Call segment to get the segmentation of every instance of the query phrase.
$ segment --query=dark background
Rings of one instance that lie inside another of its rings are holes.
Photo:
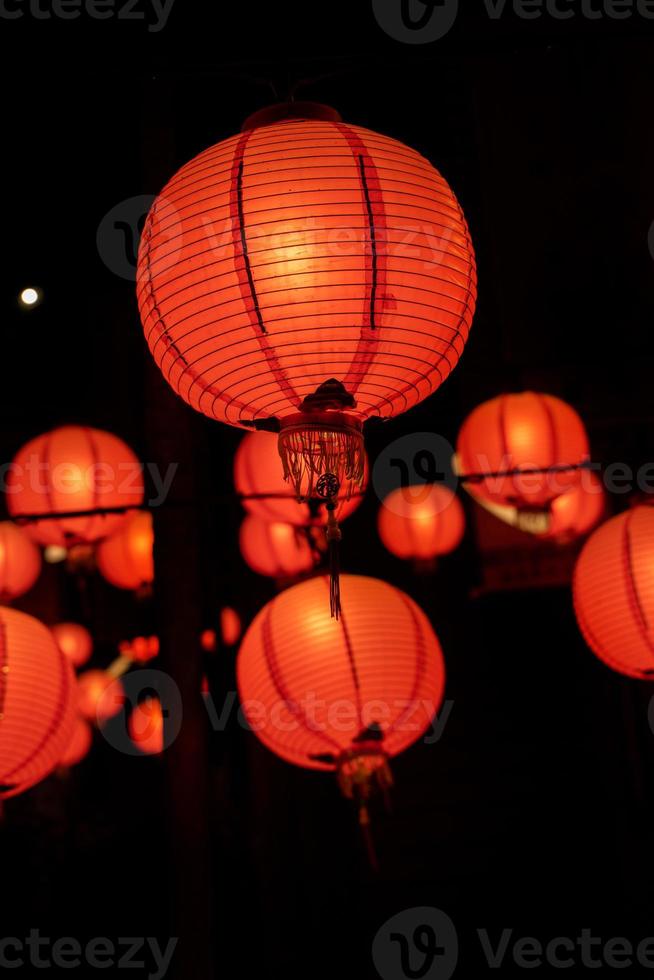
[[[654,216],[652,89],[654,74],[652,21],[486,18],[482,3],[469,4],[447,37],[430,45],[405,46],[382,33],[368,3],[225,5],[177,0],[166,29],[153,35],[142,22],[1,20],[3,156],[0,421],[3,463],[30,437],[64,422],[86,423],[118,433],[147,461],[181,463],[172,508],[157,517],[158,601],[141,606],[92,577],[84,586],[53,567],[21,605],[47,621],[76,617],[94,627],[97,665],[108,664],[120,639],[151,629],[162,635],[163,665],[179,682],[186,700],[184,733],[163,759],[126,758],[97,736],[92,755],[66,778],[56,777],[6,806],[0,833],[2,933],[24,937],[30,928],[55,936],[183,936],[175,963],[180,978],[249,975],[375,977],[369,945],[385,918],[405,908],[427,904],[447,911],[458,927],[463,965],[483,974],[474,933],[479,926],[547,939],[592,927],[596,935],[640,938],[653,933],[654,737],[648,727],[650,688],[612,674],[587,651],[576,627],[568,588],[525,590],[471,597],[484,572],[472,525],[464,547],[431,577],[419,577],[384,553],[374,531],[377,500],[372,493],[346,527],[346,569],[381,576],[411,593],[429,613],[444,647],[453,712],[440,743],[417,746],[395,761],[394,812],[375,812],[381,872],[375,877],[366,865],[354,814],[330,777],[287,767],[232,723],[227,733],[208,733],[198,697],[199,656],[194,638],[228,601],[248,618],[274,593],[271,585],[246,571],[237,549],[238,504],[231,491],[231,459],[241,433],[203,419],[170,394],[148,360],[131,284],[108,270],[95,243],[101,220],[116,204],[135,195],[156,193],[176,168],[207,146],[235,133],[249,112],[291,93],[335,105],[347,121],[392,135],[422,151],[449,179],[468,217],[479,263],[481,300],[463,362],[440,392],[407,415],[369,433],[371,459],[391,441],[413,431],[436,431],[452,441],[468,410],[497,393],[531,387],[569,400],[586,420],[596,460],[646,462],[652,455],[653,262],[647,239]],[[209,667],[216,700],[232,685],[233,653],[224,652]],[[43,304],[24,311],[16,296],[28,284],[44,289]],[[628,504],[624,494],[611,502],[616,512]]]

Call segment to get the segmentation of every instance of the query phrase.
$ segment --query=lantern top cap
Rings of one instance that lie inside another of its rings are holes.
[[[338,122],[342,121],[340,114],[331,107],[320,103],[303,101],[279,103],[264,107],[247,117],[241,128],[242,132],[287,120],[296,119],[305,119]]]

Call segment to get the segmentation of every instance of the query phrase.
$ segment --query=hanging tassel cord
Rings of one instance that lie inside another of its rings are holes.
[[[326,534],[328,545],[328,551],[330,578],[330,602],[331,616],[337,620],[340,618],[341,608],[340,581],[340,545],[342,538],[342,533],[336,515],[337,501],[332,497],[326,502],[327,516]]]

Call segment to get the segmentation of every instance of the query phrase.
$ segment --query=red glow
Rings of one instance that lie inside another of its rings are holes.
[[[391,553],[402,559],[427,560],[453,551],[461,542],[465,529],[465,517],[462,505],[454,493],[445,487],[434,485],[423,485],[396,489],[385,499],[378,513],[378,530],[382,542]]]

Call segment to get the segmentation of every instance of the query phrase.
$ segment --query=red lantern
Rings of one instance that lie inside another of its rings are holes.
[[[351,774],[363,768],[373,770],[417,741],[429,726],[440,705],[444,693],[445,671],[440,645],[425,614],[408,596],[386,583],[371,578],[347,575],[341,620],[335,621],[326,613],[324,600],[330,585],[326,577],[312,578],[279,594],[257,616],[245,635],[237,660],[238,689],[243,709],[252,729],[266,746],[286,761],[311,769],[337,770]]]
[[[277,522],[267,522],[253,516],[246,516],[242,523],[239,536],[241,553],[245,561],[251,569],[259,574],[276,579],[292,578],[312,570],[317,564],[316,548],[301,530],[290,525]]]
[[[77,707],[83,718],[101,724],[118,714],[122,709],[125,702],[124,688],[120,679],[113,677],[109,672],[101,670],[91,670],[79,675],[77,689]]]
[[[90,725],[83,718],[78,717],[75,722],[71,738],[67,747],[59,762],[60,766],[68,768],[78,764],[87,756],[92,746],[92,730]]]
[[[65,622],[52,626],[52,632],[60,650],[70,661],[75,668],[83,665],[90,659],[93,649],[93,640],[88,630],[80,624]]]
[[[0,610],[0,797],[12,796],[29,788],[46,777],[57,765],[70,739],[75,719],[75,685],[72,668],[57,646],[49,629],[32,617],[12,609],[4,608]]]
[[[137,278],[139,305],[148,345],[167,382],[196,410],[231,425],[280,429],[279,445],[285,474],[300,497],[346,493],[362,484],[364,465],[362,422],[368,418],[397,416],[433,393],[457,364],[468,335],[477,295],[474,252],[462,211],[448,184],[424,157],[395,140],[343,122],[333,109],[298,103],[257,114],[245,123],[242,133],[207,149],[175,174],[152,206],[141,240]]]
[[[554,500],[551,505],[549,529],[537,536],[547,540],[554,540],[561,544],[565,544],[585,536],[602,520],[606,513],[606,496],[601,478],[591,470],[583,470],[580,484]]]
[[[138,512],[130,517],[129,521],[114,535],[102,542],[98,547],[96,556],[98,569],[105,579],[116,587],[135,591],[148,592],[154,579],[153,545],[154,541],[152,518],[148,512]]]
[[[39,550],[28,536],[11,522],[0,522],[0,601],[9,602],[29,591],[38,579],[41,569],[41,558]]]
[[[145,754],[160,754],[164,747],[164,721],[162,708],[159,699],[150,697],[136,705],[130,715],[128,723],[128,729],[130,737],[136,746]]]
[[[242,629],[241,619],[237,611],[230,607],[222,607],[220,614],[220,621],[221,633],[223,644],[227,647],[234,646],[238,641],[241,635]]]
[[[429,561],[440,555],[446,554],[456,549],[462,540],[465,529],[465,516],[460,501],[447,487],[425,484],[396,489],[383,502],[378,514],[378,528],[381,539],[388,551],[400,558],[416,561]]]
[[[611,668],[630,677],[648,679],[654,678],[654,637],[650,628],[654,618],[654,509],[648,506],[640,506],[611,519],[595,530],[585,544],[576,566],[573,585],[575,611],[580,628],[591,650]]]
[[[141,465],[127,445],[112,434],[87,427],[67,426],[37,437],[22,448],[13,460],[7,480],[7,505],[11,516],[88,512],[103,509],[140,506],[144,493]],[[25,523],[27,533],[40,544],[66,546],[95,541],[117,530],[126,519],[126,514],[120,513],[54,519]]]
[[[485,479],[470,481],[470,489],[474,496],[495,504],[515,506],[519,510],[546,511],[552,501],[578,484],[580,480],[580,468],[588,462],[589,446],[584,424],[571,406],[553,396],[527,392],[500,396],[478,406],[464,422],[457,441],[458,470],[461,477],[489,474]]]
[[[262,432],[247,433],[239,444],[234,460],[234,482],[237,493],[243,497],[243,505],[249,513],[263,520],[280,522],[297,526],[324,525],[326,518],[325,504],[313,500],[311,506],[306,502],[298,501],[296,494],[285,480],[281,469],[276,437],[270,433]],[[367,458],[364,462],[364,476],[361,491],[347,499],[341,496],[337,503],[337,516],[341,522],[351,515],[361,503],[368,481]]]

